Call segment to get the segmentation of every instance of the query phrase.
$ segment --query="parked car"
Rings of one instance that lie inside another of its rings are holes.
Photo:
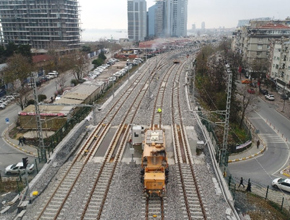
[[[265,98],[270,101],[274,101],[275,99],[274,95],[270,94],[266,94],[268,95],[265,95]]]
[[[25,172],[25,168],[23,166],[23,162],[18,162],[20,163],[10,165],[5,168],[5,174],[19,174],[17,173],[24,174]],[[34,164],[27,164],[27,165],[26,169],[28,173],[32,173],[35,169],[35,168]]]
[[[264,94],[262,95],[267,95],[268,94],[268,90],[264,89],[260,89],[260,93]]]
[[[247,79],[241,81],[243,85],[244,84],[250,84],[251,82],[251,80]]]
[[[277,178],[272,181],[272,185],[274,188],[278,188],[285,191],[290,192],[290,179],[288,178]]]
[[[58,72],[56,71],[51,71],[53,72],[49,72],[48,75],[48,76],[52,76],[54,78],[58,77]]]
[[[53,75],[46,75],[46,78],[49,80],[55,78]]]
[[[255,90],[252,88],[250,89],[248,89],[247,92],[251,94],[255,94]]]
[[[113,77],[109,77],[108,80],[109,82],[116,81],[116,77],[114,75]]]

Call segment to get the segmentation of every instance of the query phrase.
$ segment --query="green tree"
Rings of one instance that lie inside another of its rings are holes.
[[[47,96],[44,94],[39,94],[38,97],[38,101],[41,102],[42,102],[42,101],[47,99]]]
[[[92,61],[92,65],[93,63],[95,68],[96,67],[101,66],[104,62],[104,60],[99,58],[97,59]]]
[[[106,56],[105,56],[103,51],[101,51],[101,52],[98,56],[98,58],[103,60],[104,61],[107,59]]]
[[[81,51],[83,52],[87,52],[87,53],[91,52],[91,50],[90,46],[84,45],[83,47],[82,45]]]
[[[24,56],[28,58],[30,62],[32,62],[32,58],[31,47],[30,45],[19,45],[17,51],[17,53],[19,53]]]
[[[9,42],[6,47],[5,54],[6,58],[7,58],[13,55],[16,50],[17,52],[17,48],[18,48],[13,42]]]
[[[0,63],[4,63],[6,59],[5,53],[5,49],[4,46],[0,45]]]

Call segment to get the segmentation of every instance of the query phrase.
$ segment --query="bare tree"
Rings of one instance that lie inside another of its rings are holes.
[[[254,72],[253,76],[250,77],[252,78],[256,78],[261,79],[266,77],[266,74],[268,70],[268,64],[267,60],[261,59],[255,59],[251,64],[251,68]]]
[[[66,82],[66,78],[64,74],[60,75],[56,80],[55,79],[56,85],[59,85],[62,89],[62,87],[65,83]]]
[[[82,53],[78,51],[74,53],[73,53],[71,57],[71,62],[73,65],[71,71],[71,72],[75,78],[75,79],[79,80],[79,79],[83,78],[84,75],[88,68],[89,64],[89,60],[86,54]]]
[[[237,89],[237,98],[240,102],[241,116],[241,118],[239,126],[241,128],[246,114],[253,110],[248,107],[251,106],[256,100],[256,95],[248,93],[246,89],[242,86]]]
[[[15,100],[16,104],[20,106],[22,111],[25,107],[26,107],[29,100],[29,94],[30,88],[28,87],[24,87],[20,88],[16,91],[20,94],[19,95]]]
[[[18,90],[18,86],[23,88],[25,83],[25,79],[30,76],[33,69],[33,67],[28,58],[20,54],[15,54],[7,60],[7,66],[3,71],[3,76],[5,84],[10,83],[15,86],[18,84],[21,84],[16,87],[16,89],[14,86],[14,89]]]

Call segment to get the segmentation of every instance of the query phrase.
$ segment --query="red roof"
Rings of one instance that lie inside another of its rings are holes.
[[[48,61],[53,59],[51,56],[47,55],[36,55],[32,57],[33,61],[33,63],[38,63]]]
[[[282,24],[278,24],[268,23],[268,24],[260,26],[260,27],[257,28],[259,29],[290,29],[290,27]]]

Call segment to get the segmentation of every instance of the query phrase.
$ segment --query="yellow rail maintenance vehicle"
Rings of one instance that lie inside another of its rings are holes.
[[[149,129],[145,131],[145,139],[142,144],[143,144],[143,151],[141,168],[141,181],[144,185],[144,189],[143,191],[147,197],[163,197],[166,192],[166,185],[168,181],[168,174],[169,170],[168,167],[168,163],[166,154],[165,139],[164,131],[160,129],[155,129],[153,130]]]

